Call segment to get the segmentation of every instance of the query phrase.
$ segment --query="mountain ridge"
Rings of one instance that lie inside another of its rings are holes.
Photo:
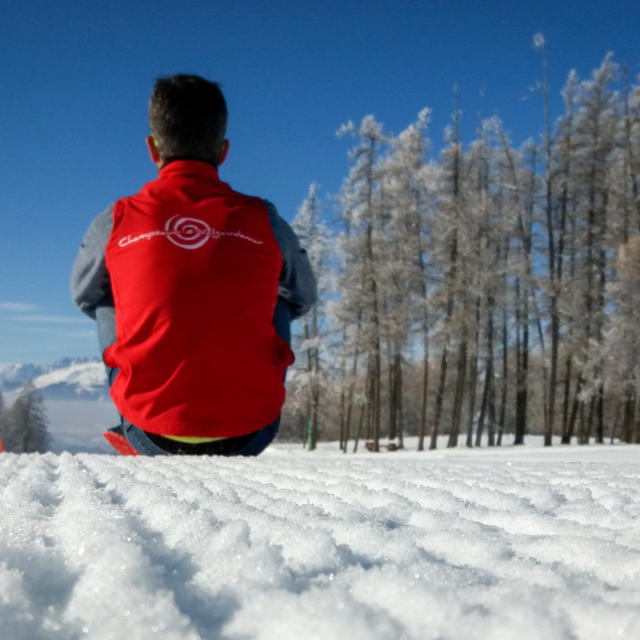
[[[64,358],[48,364],[18,363],[0,363],[0,384],[5,391],[18,391],[27,381],[32,381],[44,399],[63,400],[100,400],[109,398],[105,368],[101,360],[94,358]]]

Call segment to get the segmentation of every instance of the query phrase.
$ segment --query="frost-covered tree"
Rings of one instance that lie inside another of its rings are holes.
[[[565,441],[570,440],[576,427],[580,442],[587,442],[594,429],[597,440],[602,441],[604,426],[604,388],[602,355],[603,335],[606,310],[606,292],[611,270],[610,255],[614,248],[617,223],[609,206],[611,191],[609,162],[616,147],[616,136],[619,113],[619,97],[612,87],[617,68],[608,55],[601,66],[594,71],[591,79],[578,84],[576,91],[576,112],[573,118],[573,140],[575,147],[572,172],[575,189],[575,216],[572,227],[573,295],[569,300],[575,353],[576,387]]]
[[[430,143],[425,137],[430,114],[429,109],[422,109],[417,120],[391,141],[391,148],[381,167],[381,178],[385,212],[388,217],[386,233],[386,258],[382,267],[386,303],[385,330],[388,339],[389,381],[389,438],[392,443],[398,437],[401,444],[404,425],[403,384],[403,350],[411,345],[412,327],[421,335],[422,349],[422,390],[418,448],[422,450],[426,429],[429,376],[429,336],[430,332],[428,259],[430,238],[429,219],[436,197],[432,166],[425,165],[425,155]]]
[[[42,399],[33,383],[29,381],[24,385],[9,412],[7,450],[19,453],[43,453],[49,450],[49,435],[47,429],[47,418]]]
[[[615,312],[606,314],[605,320],[611,320],[602,348],[609,367],[608,375],[604,377],[608,396],[615,399],[617,407],[612,433],[619,429],[622,440],[629,442],[633,440],[638,391],[637,355],[634,341],[635,312],[633,300],[637,298],[637,288],[634,281],[634,269],[638,269],[638,238],[637,233],[640,228],[640,136],[640,87],[630,88],[628,73],[625,68],[624,75],[622,111],[618,120],[617,145],[609,155],[607,180],[610,191],[608,201],[608,224],[614,236],[612,245],[620,245],[615,268],[618,277],[608,285],[611,302],[616,305]],[[613,376],[618,379],[617,384],[607,380]]]
[[[623,400],[620,438],[626,442],[640,441],[640,430],[637,419],[637,405],[640,389],[640,309],[637,304],[640,297],[640,235],[636,235],[619,249],[616,263],[618,279],[609,286],[617,301],[615,309],[609,316],[609,325],[606,335],[605,357],[609,362],[611,373],[615,378],[616,386],[625,392]]]
[[[462,256],[460,249],[460,234],[465,225],[465,207],[463,201],[464,194],[462,186],[462,181],[464,176],[462,146],[460,136],[460,111],[456,104],[453,126],[448,128],[446,136],[447,144],[441,155],[439,179],[439,197],[433,223],[433,260],[438,277],[438,285],[434,293],[434,305],[437,309],[439,323],[436,328],[436,336],[440,352],[440,367],[430,439],[430,449],[436,449],[441,427],[441,423],[452,342],[459,342],[459,366],[466,357],[467,325],[466,307],[463,298],[468,291],[464,278],[466,274],[460,267]],[[454,402],[454,411],[459,409],[459,403]],[[459,419],[455,414],[452,419],[454,424]]]
[[[544,120],[545,127],[544,136],[544,180],[545,184],[544,221],[546,225],[547,237],[548,290],[551,342],[548,389],[546,389],[547,400],[545,408],[545,427],[544,432],[545,446],[551,446],[554,426],[559,343],[560,337],[560,320],[558,308],[559,285],[556,255],[558,250],[556,238],[558,226],[558,208],[554,206],[554,187],[552,167],[552,140],[550,119],[548,69],[546,42],[543,34],[537,33],[534,37],[534,47],[542,52],[543,64],[543,86]]]
[[[303,353],[303,367],[296,375],[296,392],[298,396],[304,398],[303,403],[309,429],[308,438],[308,445],[311,450],[315,449],[318,437],[321,408],[321,395],[328,382],[323,355],[327,346],[328,331],[326,311],[327,300],[332,284],[330,268],[330,233],[322,218],[322,205],[319,200],[317,184],[310,184],[308,196],[299,208],[293,223],[293,227],[301,242],[306,248],[318,285],[318,301],[309,313],[301,320],[302,332],[297,338],[299,352]]]
[[[545,444],[549,444],[556,423],[555,402],[556,380],[561,379],[562,415],[560,432],[565,436],[569,429],[569,411],[571,399],[571,384],[573,373],[574,336],[571,322],[573,289],[569,283],[575,278],[575,234],[577,214],[577,186],[575,173],[576,161],[576,147],[574,127],[578,81],[576,74],[572,71],[562,92],[566,113],[558,120],[552,152],[552,172],[546,179],[553,182],[554,190],[552,195],[553,205],[551,223],[554,227],[554,254],[553,275],[550,279],[550,320],[551,342],[550,383],[547,431],[545,435]]]
[[[504,197],[498,185],[499,160],[501,156],[502,124],[497,118],[491,118],[480,123],[478,140],[472,143],[468,153],[469,181],[468,188],[472,205],[471,235],[477,239],[471,246],[468,278],[475,296],[470,312],[472,326],[468,365],[469,371],[466,444],[480,446],[486,425],[489,445],[494,445],[497,424],[496,401],[495,337],[496,333],[495,317],[499,303],[502,298],[500,273],[503,268],[501,264],[501,250],[508,238],[508,224],[503,206]],[[483,372],[482,391],[477,399],[476,387],[481,372]],[[477,418],[475,442],[473,436],[473,428],[476,423],[476,412],[478,398],[480,403]]]
[[[350,152],[351,168],[343,187],[339,202],[343,227],[340,244],[342,266],[340,280],[343,296],[334,308],[342,333],[350,365],[343,360],[345,383],[348,377],[348,390],[343,402],[345,429],[350,432],[352,415],[358,385],[360,388],[360,398],[367,399],[362,407],[356,439],[360,431],[360,426],[364,427],[367,439],[372,441],[374,451],[379,449],[381,417],[382,367],[382,327],[383,297],[380,288],[381,270],[385,255],[384,236],[379,183],[378,160],[382,145],[387,141],[381,126],[372,116],[366,116],[358,128],[351,122],[340,129],[339,135],[353,135],[357,143]],[[365,370],[364,377],[358,377],[362,365]]]

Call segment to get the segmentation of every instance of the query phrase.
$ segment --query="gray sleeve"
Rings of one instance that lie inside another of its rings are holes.
[[[113,301],[110,280],[105,261],[105,248],[111,232],[113,221],[113,205],[110,205],[107,209],[95,218],[89,227],[80,246],[71,274],[71,297],[80,310],[96,320],[96,309],[101,306],[113,307]]]
[[[317,293],[316,281],[306,250],[301,248],[296,234],[287,222],[280,217],[275,206],[271,202],[265,201],[269,214],[272,231],[281,251],[283,263],[279,284],[279,297],[287,301],[290,305],[292,320],[307,313],[316,301]]]

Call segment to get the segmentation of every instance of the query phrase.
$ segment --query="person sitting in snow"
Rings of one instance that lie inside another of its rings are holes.
[[[113,400],[122,417],[122,424],[104,435],[122,454],[164,454],[258,455],[273,440],[278,430],[281,408],[285,398],[284,375],[294,358],[290,346],[290,321],[306,313],[316,300],[316,282],[307,256],[295,234],[270,202],[236,192],[218,178],[218,169],[228,154],[226,102],[218,84],[197,76],[180,74],[156,80],[149,104],[150,131],[145,143],[159,176],[135,195],[118,200],[91,222],[73,266],[71,282],[72,297],[79,309],[97,321],[99,341],[108,374]]]

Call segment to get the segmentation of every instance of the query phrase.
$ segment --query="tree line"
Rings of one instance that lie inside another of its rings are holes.
[[[617,440],[639,443],[640,327],[636,305],[640,286],[640,89],[608,54],[588,79],[581,80],[572,70],[562,92],[565,112],[551,124],[545,43],[540,34],[534,39],[543,61],[542,133],[515,149],[502,122],[493,116],[478,123],[476,140],[463,147],[460,131],[461,110],[456,105],[441,153],[432,158],[428,129],[430,112],[425,108],[403,132],[391,136],[373,116],[343,126],[338,134],[353,137],[348,172],[329,218],[313,184],[293,223],[319,277],[320,299],[312,313],[302,320],[297,342],[298,368],[290,377],[284,424],[314,447],[318,437],[336,438],[345,452],[351,440],[354,451],[363,440],[371,450],[402,446],[405,435],[417,436],[417,449],[436,448],[442,435],[450,446],[500,445],[508,433],[520,445],[529,433],[543,434],[546,446],[558,436],[563,443]]]
[[[47,418],[42,399],[32,382],[27,382],[23,387],[10,408],[6,407],[2,393],[0,388],[0,440],[3,444],[3,451],[17,453],[44,453],[50,450],[50,441],[47,426]]]

